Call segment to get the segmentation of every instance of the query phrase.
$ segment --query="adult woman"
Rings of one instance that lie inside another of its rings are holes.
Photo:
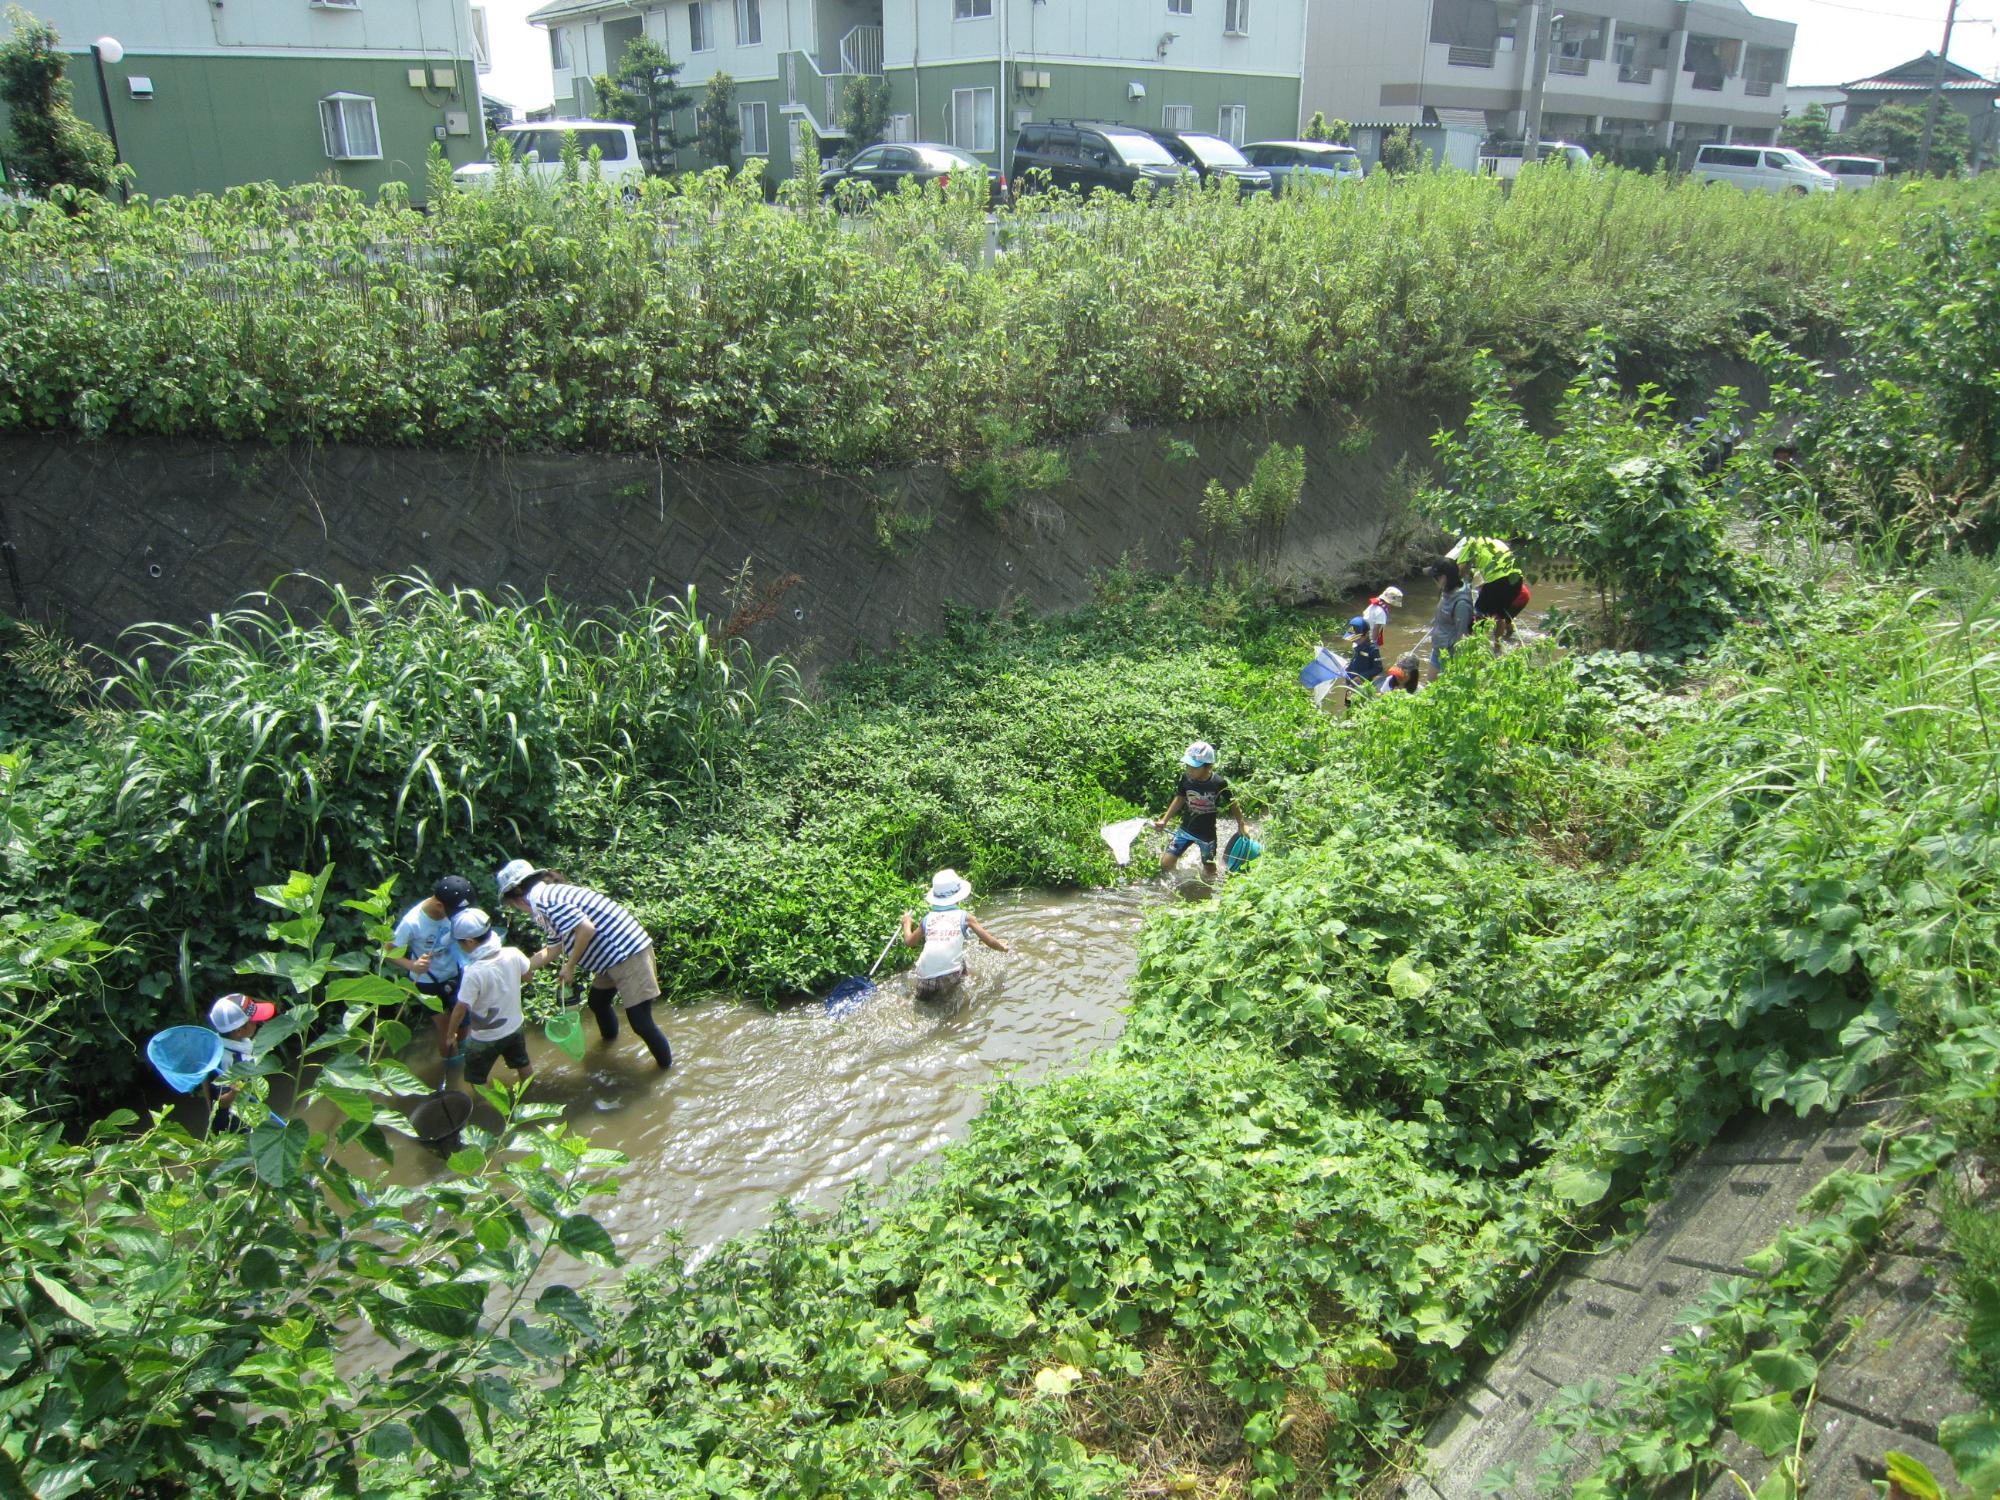
[[[1494,621],[1494,650],[1499,651],[1502,642],[1514,638],[1514,619],[1529,602],[1525,579],[1508,543],[1499,538],[1469,536],[1461,539],[1447,557],[1457,562],[1466,574],[1476,576],[1480,579],[1474,601],[1475,618]]]
[[[1458,564],[1448,557],[1438,559],[1426,568],[1426,574],[1439,582],[1441,597],[1430,627],[1433,670],[1441,669],[1442,660],[1472,631],[1475,615],[1475,592],[1464,580]]]
[[[553,940],[551,946],[562,958],[558,987],[567,993],[580,969],[594,976],[588,1000],[604,1040],[616,1038],[619,1024],[611,1000],[615,994],[633,1028],[662,1070],[672,1067],[672,1048],[652,1017],[653,1004],[660,995],[652,939],[630,912],[602,893],[570,883],[560,872],[536,868],[527,860],[510,860],[494,877],[502,903],[530,915]]]

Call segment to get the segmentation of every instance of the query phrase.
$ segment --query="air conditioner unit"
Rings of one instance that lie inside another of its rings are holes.
[[[127,80],[131,97],[136,100],[151,100],[154,96],[154,86],[149,76],[130,75]]]

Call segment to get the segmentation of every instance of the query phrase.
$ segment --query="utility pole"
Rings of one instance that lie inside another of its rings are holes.
[[[1920,176],[1927,174],[1933,142],[1943,100],[1943,89],[1947,65],[1947,58],[1955,24],[1959,0],[1949,0],[1943,38],[1937,59],[1917,167]]]
[[[1559,27],[1564,18],[1564,13],[1550,5],[1544,9],[1538,8],[1535,27],[1535,55],[1531,64],[1532,86],[1529,113],[1525,131],[1524,164],[1537,159],[1543,125],[1545,99],[1550,63],[1550,56]]]

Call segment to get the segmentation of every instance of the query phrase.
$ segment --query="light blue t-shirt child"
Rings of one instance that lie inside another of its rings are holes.
[[[458,976],[461,971],[460,952],[453,934],[452,916],[433,918],[420,903],[408,911],[397,925],[392,942],[413,960],[430,955],[430,966],[421,979],[432,984],[441,984]]]

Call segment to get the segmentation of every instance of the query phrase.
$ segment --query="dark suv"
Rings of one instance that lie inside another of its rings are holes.
[[[1024,124],[1018,135],[1009,176],[1020,192],[1053,186],[1087,194],[1100,187],[1129,195],[1142,183],[1164,189],[1182,180],[1186,170],[1162,142],[1136,127],[1093,121],[1057,120]]]
[[[1233,144],[1219,136],[1203,132],[1152,129],[1144,132],[1164,146],[1177,161],[1205,181],[1215,179],[1234,183],[1241,193],[1272,193],[1273,174],[1266,168],[1252,164]]]

